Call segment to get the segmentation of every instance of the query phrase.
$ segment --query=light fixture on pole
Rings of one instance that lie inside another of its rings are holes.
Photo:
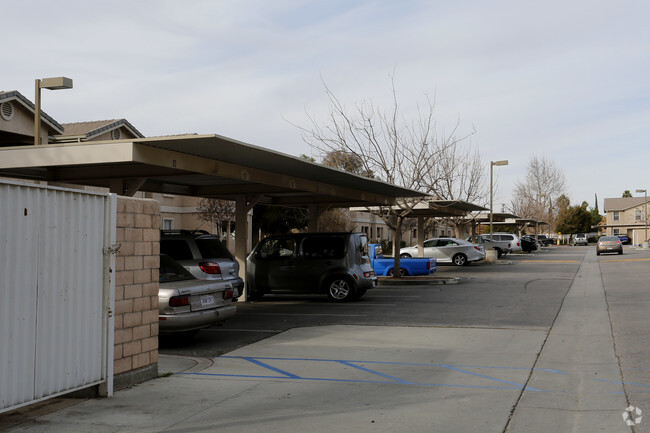
[[[35,79],[35,107],[34,112],[35,116],[34,125],[34,145],[40,145],[40,140],[41,106],[40,99],[41,89],[43,88],[52,90],[69,89],[73,88],[73,83],[72,79],[64,77],[50,77],[52,78]]]
[[[503,166],[508,165],[508,160],[501,160],[499,161],[491,161],[490,164],[490,251],[493,247],[493,166]]]
[[[644,248],[648,247],[647,246],[648,237],[647,233],[648,227],[647,204],[647,189],[636,189],[636,192],[639,193],[643,192],[644,194],[644,217],[645,223],[644,236],[644,240],[642,246]]]

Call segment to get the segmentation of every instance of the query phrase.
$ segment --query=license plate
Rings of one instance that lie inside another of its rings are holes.
[[[214,304],[215,302],[214,296],[210,294],[206,294],[208,295],[201,295],[200,297],[201,305],[204,306]]]

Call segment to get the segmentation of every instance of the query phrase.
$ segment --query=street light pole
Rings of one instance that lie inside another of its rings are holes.
[[[53,77],[51,78],[35,79],[35,99],[34,103],[35,107],[34,112],[34,145],[36,146],[40,144],[41,105],[40,97],[42,88],[53,90],[70,89],[73,87],[73,83],[72,79],[64,77]]]
[[[490,250],[494,249],[493,248],[493,166],[503,166],[508,165],[508,160],[501,160],[499,161],[491,161],[490,164]]]
[[[648,238],[647,232],[648,228],[647,204],[647,189],[636,189],[636,192],[639,193],[643,192],[644,194],[644,218],[645,222],[644,237],[644,241],[642,245],[643,248],[645,248],[647,244]]]

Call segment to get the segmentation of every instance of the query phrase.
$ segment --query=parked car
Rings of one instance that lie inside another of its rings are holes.
[[[470,242],[456,238],[435,238],[424,241],[423,247],[423,257],[436,258],[437,263],[451,263],[458,266],[465,265],[475,261],[480,261],[485,259],[485,253],[479,245],[475,245]],[[400,249],[400,256],[405,258],[414,257],[419,257],[417,245]]]
[[[623,234],[617,234],[618,238],[620,239],[622,244],[630,244],[630,239],[627,235]]]
[[[482,246],[484,251],[492,245],[492,249],[496,250],[499,258],[504,255],[510,253],[511,249],[511,242],[508,240],[500,240],[500,236],[493,235],[491,243],[490,238],[490,234],[484,234],[480,235],[477,235],[473,238],[471,237],[466,240],[475,244],[478,244]]]
[[[525,235],[520,238],[521,242],[522,250],[526,252],[531,252],[535,251],[540,248],[538,242],[533,236],[529,235]]]
[[[400,267],[399,276],[410,276],[429,275],[435,273],[437,268],[437,263],[435,258],[405,258],[400,258]],[[394,257],[384,257],[382,248],[380,244],[369,244],[369,254],[370,262],[377,275],[382,276],[394,276]]]
[[[360,298],[369,289],[376,287],[378,279],[370,263],[368,255],[368,241],[365,233],[302,233],[270,236],[259,242],[247,258],[246,283],[249,298],[256,299],[268,293],[324,293],[333,301],[346,301]]]
[[[203,328],[222,322],[234,316],[236,312],[236,307],[232,302],[234,290],[230,282],[218,280],[200,280],[196,278],[181,265],[166,255],[161,255],[160,259],[158,300],[159,304],[159,334],[187,333],[192,334]]]
[[[522,251],[521,239],[516,235],[511,233],[501,232],[493,233],[493,237],[501,241],[506,241],[510,242],[510,252],[515,252]]]
[[[548,246],[554,243],[554,240],[546,235],[540,234],[536,236],[538,241],[542,246]]]
[[[202,230],[191,231],[185,230],[161,230],[160,252],[170,257],[182,265],[196,278],[207,280],[219,280],[231,283],[236,292],[235,299],[243,293],[244,283],[239,274],[239,264],[217,236]]]
[[[587,234],[583,233],[579,233],[574,236],[573,240],[573,244],[574,246],[581,245],[587,246],[588,244],[588,239]]]
[[[597,245],[597,255],[600,255],[602,253],[614,253],[623,254],[623,248],[622,243],[618,236],[603,236],[598,239]]]

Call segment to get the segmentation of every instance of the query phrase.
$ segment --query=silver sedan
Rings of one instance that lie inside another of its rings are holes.
[[[482,246],[475,245],[467,241],[456,238],[434,238],[424,241],[424,253],[423,257],[436,258],[438,263],[451,263],[458,266],[462,266],[474,261],[485,260],[485,254]],[[418,245],[400,249],[400,257],[419,257],[418,250]]]
[[[190,335],[201,329],[223,321],[234,316],[236,311],[236,306],[232,304],[234,290],[231,283],[218,280],[200,280],[196,278],[182,266],[166,255],[160,255],[159,285],[159,334],[177,333],[181,332]]]

